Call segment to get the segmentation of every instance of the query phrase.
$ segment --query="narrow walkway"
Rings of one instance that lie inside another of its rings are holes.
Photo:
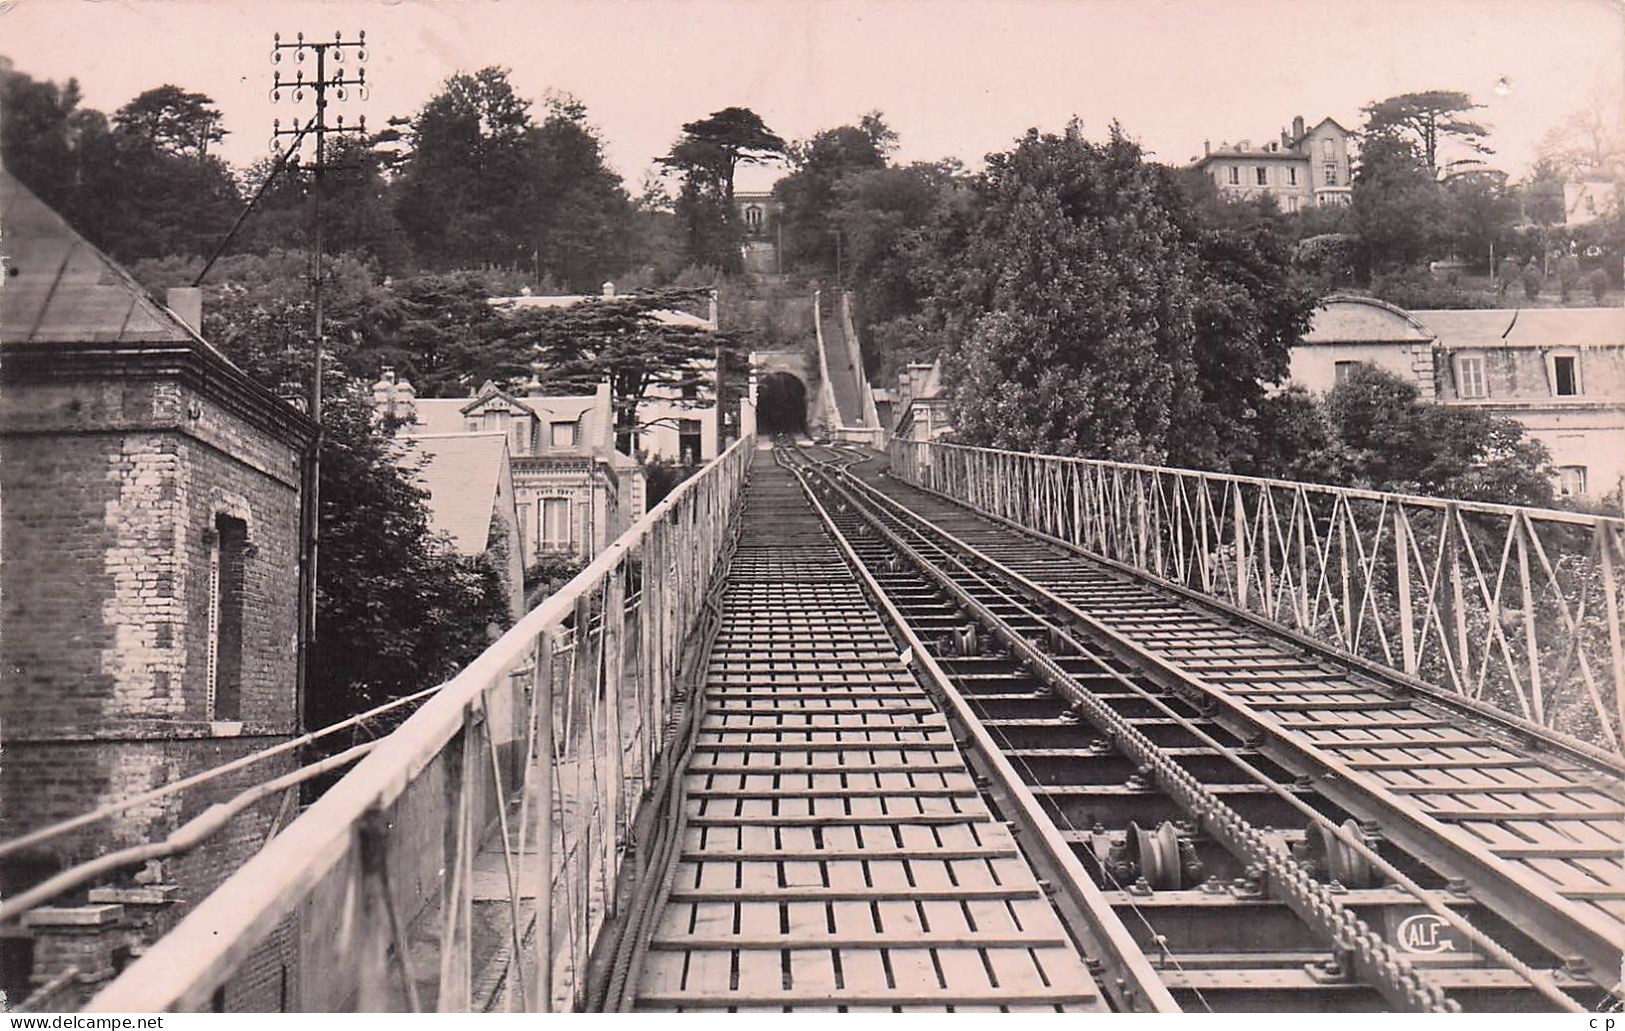
[[[822,336],[825,363],[841,424],[848,427],[858,427],[864,425],[860,380],[856,369],[852,362],[840,316],[838,298],[832,297],[824,300],[820,328]]]
[[[1101,1010],[1105,1003],[1009,832],[986,808],[939,712],[898,660],[895,647],[790,474],[758,452],[747,499],[744,531],[728,583],[723,623],[709,661],[702,728],[688,771],[683,854],[644,963],[636,1002],[639,1010]]]

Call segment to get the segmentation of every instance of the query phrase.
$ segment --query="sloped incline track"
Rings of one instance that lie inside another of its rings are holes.
[[[1216,616],[962,509],[866,471],[862,476],[931,521],[917,522],[901,509],[887,514],[899,526],[954,551],[959,560],[1029,592],[1042,603],[1038,610],[1062,624],[1105,632],[1115,646],[1128,642],[1129,657],[1175,674],[1250,752],[1281,761],[1304,795],[1348,804],[1331,810],[1381,817],[1385,853],[1454,889],[1451,909],[1476,909],[1475,895],[1520,924],[1557,956],[1577,957],[1559,979],[1567,988],[1579,984],[1570,974],[1589,967],[1592,980],[1612,987],[1618,967],[1619,936],[1590,916],[1611,917],[1618,837],[1618,779],[1561,753],[1533,758],[1465,714],[1422,707],[1383,686],[1305,659],[1257,628],[1228,626]],[[1374,773],[1403,775],[1383,778],[1389,784],[1426,783],[1420,791],[1398,792],[1374,813],[1366,790],[1349,791],[1350,783]],[[1552,862],[1573,863],[1560,893],[1526,878],[1525,871],[1551,871]],[[1444,820],[1470,826],[1473,839],[1435,848]],[[1025,761],[1041,764],[1061,758],[1065,749],[1026,748]],[[1070,600],[1082,594],[1081,584],[1095,591],[1080,602],[1096,604],[1108,614],[1097,621]],[[1539,951],[1520,947],[1518,958],[1503,955],[1504,965],[1540,964]],[[1374,904],[1382,889],[1375,887],[1348,901]],[[1471,980],[1453,976],[1433,979],[1472,988]],[[1506,804],[1509,794],[1526,800],[1526,808]],[[1091,835],[1074,831],[1081,852]],[[1518,939],[1519,933],[1503,928],[1496,938]],[[1576,884],[1575,871],[1583,871],[1591,883]],[[1510,873],[1496,864],[1521,865]],[[1480,977],[1480,988],[1496,979]]]
[[[641,1010],[1101,1010],[1106,1004],[1007,827],[989,812],[939,712],[897,658],[897,650],[791,475],[758,453],[725,594],[722,622],[705,669],[702,722],[687,765],[681,852],[637,979],[635,1007]]]

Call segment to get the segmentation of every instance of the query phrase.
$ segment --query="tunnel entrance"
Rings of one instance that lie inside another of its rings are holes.
[[[806,429],[806,388],[802,381],[791,373],[776,372],[764,376],[757,384],[757,430],[760,435],[805,433]]]

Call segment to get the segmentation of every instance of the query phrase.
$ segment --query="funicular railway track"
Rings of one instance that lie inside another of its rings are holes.
[[[823,498],[820,507],[885,607],[931,655],[929,665],[952,685],[942,701],[963,741],[989,740],[1053,821],[1057,834],[1168,991],[1188,1009],[1562,1009],[1604,1006],[1618,978],[1621,905],[1619,769],[1553,739],[1532,742],[1475,713],[1424,700],[1306,652],[1256,626],[1239,624],[938,498],[867,472],[837,472],[852,460],[783,453]],[[1131,1004],[1143,969],[1103,948],[1092,958],[1117,1005]]]
[[[1106,1001],[1004,822],[986,806],[942,716],[899,659],[896,647],[791,473],[758,453],[747,494],[744,527],[730,564],[719,627],[703,671],[702,713],[686,762],[681,842],[647,947],[637,964],[632,1004],[637,1010],[885,1011],[1105,1010]]]

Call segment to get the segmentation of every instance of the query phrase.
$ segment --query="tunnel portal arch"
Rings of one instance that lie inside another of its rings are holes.
[[[785,433],[790,434],[806,433],[807,427],[807,387],[800,377],[785,371],[767,373],[757,383],[757,432],[764,435]]]

